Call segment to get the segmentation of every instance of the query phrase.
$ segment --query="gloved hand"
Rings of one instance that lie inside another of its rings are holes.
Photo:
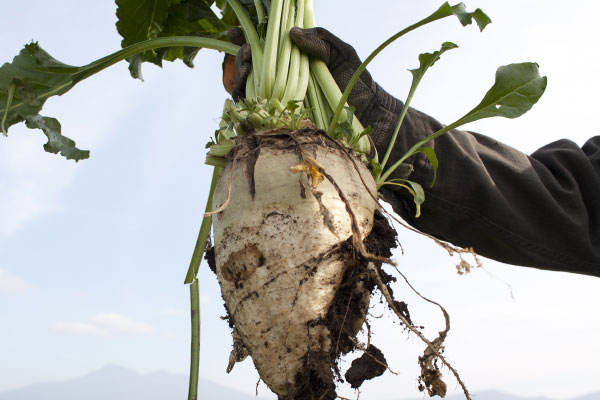
[[[252,67],[251,50],[250,45],[245,42],[245,38],[241,28],[232,28],[226,33],[231,42],[241,47],[236,56],[226,55],[223,62],[223,84],[227,92],[231,94],[234,101],[236,102],[241,98],[245,98],[245,94],[246,82]]]

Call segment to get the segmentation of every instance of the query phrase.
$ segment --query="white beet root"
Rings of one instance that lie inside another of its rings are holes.
[[[244,148],[238,151],[234,169],[231,160],[223,171],[213,198],[213,205],[216,210],[226,203],[231,181],[231,198],[223,211],[213,216],[215,255],[217,273],[225,303],[237,333],[250,354],[263,381],[281,398],[291,397],[298,384],[297,377],[304,373],[307,355],[331,354],[334,343],[325,320],[346,268],[339,246],[353,234],[350,215],[336,188],[326,178],[312,193],[305,173],[294,173],[289,169],[301,163],[298,146],[283,134],[278,141],[268,136],[260,146],[253,173],[256,196],[252,196],[252,163],[248,163]],[[347,199],[363,238],[368,235],[372,227],[376,201],[367,191],[356,170],[355,164],[372,194],[376,196],[376,186],[367,168],[357,158],[353,164],[345,153],[331,144],[318,146],[313,142],[322,142],[321,136],[298,139],[306,153],[316,160],[335,181]]]

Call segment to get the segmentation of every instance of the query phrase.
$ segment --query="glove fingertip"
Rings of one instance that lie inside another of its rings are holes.
[[[236,103],[240,100],[243,100],[246,96],[245,90],[240,89],[236,87],[231,93],[233,101]]]
[[[231,29],[226,33],[231,42],[234,44],[241,46],[246,43],[246,40],[242,29],[238,27],[236,27]]]
[[[302,51],[327,63],[329,62],[329,43],[322,39],[320,31],[323,28],[312,28],[304,29],[297,27],[293,27],[290,32],[290,37],[293,43]]]

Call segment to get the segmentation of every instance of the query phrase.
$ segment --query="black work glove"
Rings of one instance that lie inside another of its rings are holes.
[[[251,48],[246,42],[241,28],[232,28],[226,33],[231,42],[241,47],[236,56],[226,55],[223,62],[223,84],[227,92],[231,94],[234,101],[245,98],[246,82],[252,67]]]

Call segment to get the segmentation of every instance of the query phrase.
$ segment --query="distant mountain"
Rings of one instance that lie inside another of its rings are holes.
[[[575,398],[574,396],[566,399],[562,398],[558,399],[557,398],[539,397],[528,397],[518,396],[499,391],[489,390],[490,391],[475,392],[471,391],[471,396],[473,400],[600,400],[600,392],[598,392]],[[464,395],[451,395],[444,400],[464,400]],[[418,400],[422,400],[425,398],[421,398]]]
[[[597,393],[593,393],[579,397],[578,397],[573,400],[600,400],[600,392],[595,392]]]
[[[108,366],[79,378],[68,381],[34,384],[18,389],[0,393],[0,400],[142,400],[178,400],[187,398],[188,376],[161,372],[157,372],[146,374],[140,374],[122,367],[112,365]],[[260,398],[242,393],[206,380],[201,379],[199,385],[199,400],[265,400],[265,397]],[[472,392],[472,400],[600,400],[600,392],[569,399],[552,399],[544,397],[525,397],[517,396],[498,391]],[[453,395],[446,398],[446,400],[463,400],[465,396]],[[422,400],[426,397],[421,397],[417,400]]]
[[[119,366],[109,365],[101,369],[79,378],[68,381],[34,384],[18,389],[0,393],[0,400],[135,400],[140,399],[149,400],[187,399],[188,380],[187,376],[162,372],[140,374]],[[247,395],[206,380],[200,380],[198,398],[202,400],[258,400],[255,396]]]
[[[489,390],[490,391],[476,392],[471,392],[472,400],[558,400],[556,399],[551,399],[547,397],[526,397],[518,396],[499,391]],[[447,397],[446,400],[462,400],[466,397],[463,395],[453,395]]]

